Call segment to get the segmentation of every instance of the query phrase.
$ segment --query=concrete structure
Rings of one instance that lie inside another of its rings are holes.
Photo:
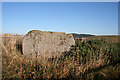
[[[26,55],[38,56],[47,57],[56,56],[60,54],[61,53],[66,52],[64,51],[69,51],[72,45],[75,45],[75,42],[73,36],[70,34],[67,35],[66,33],[62,32],[49,32],[34,30],[33,30],[29,32],[23,37],[23,47],[22,45],[23,49],[23,54]]]

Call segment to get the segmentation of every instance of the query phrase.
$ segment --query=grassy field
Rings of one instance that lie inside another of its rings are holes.
[[[73,79],[79,79],[83,80],[84,79],[96,80],[100,80],[107,79],[105,80],[112,79],[116,79],[120,78],[120,63],[119,44],[117,40],[118,40],[116,36],[109,37],[105,36],[99,37],[92,37],[86,38],[86,41],[80,41],[78,40],[74,46],[72,46],[71,50],[67,52],[65,52],[58,57],[48,58],[50,59],[38,58],[29,58],[23,55],[22,54],[22,37],[16,36],[16,42],[12,41],[10,43],[10,39],[6,39],[4,38],[2,39],[2,43],[0,44],[2,48],[2,78],[4,79],[9,78],[13,78],[17,79],[19,78],[23,79],[28,78],[33,78],[44,79],[42,78],[49,79],[53,79],[57,78],[62,79],[62,78]],[[9,42],[9,46],[8,44]]]
[[[120,36],[114,35],[107,35],[105,36],[94,36],[86,38],[87,42],[89,40],[103,40],[108,42],[117,43],[119,42]]]

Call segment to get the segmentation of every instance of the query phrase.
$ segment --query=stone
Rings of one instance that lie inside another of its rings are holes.
[[[23,51],[23,54],[26,55],[38,56],[45,57],[50,57],[57,56],[66,51],[69,51],[72,45],[75,45],[75,42],[73,36],[71,34],[67,34],[63,32],[48,32],[36,30],[33,30],[29,32],[23,37],[23,47],[22,45],[23,49],[22,47]]]
[[[16,37],[14,35],[10,34],[7,34],[7,33],[3,35],[2,38],[2,42],[6,47],[7,48],[11,50],[16,49],[16,44],[15,46],[16,42]]]
[[[6,33],[2,36],[5,37],[14,37],[14,35]]]

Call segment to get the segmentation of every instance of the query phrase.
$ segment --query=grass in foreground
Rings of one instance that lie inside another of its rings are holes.
[[[29,59],[23,55],[22,55],[20,50],[18,50],[22,48],[16,49],[11,49],[11,46],[9,46],[4,43],[2,43],[2,59],[3,57],[2,64],[2,77],[3,79],[8,78],[23,78],[21,79],[28,78],[37,78],[41,79],[46,78],[52,79],[57,78],[70,78],[89,79],[93,80],[98,79],[111,79],[120,78],[120,65],[119,60],[120,62],[120,56],[119,52],[118,43],[112,43],[102,40],[89,40],[91,41],[86,41],[80,42],[82,41],[77,41],[75,46],[71,47],[73,48],[68,52],[63,53],[63,54],[58,57],[54,57],[49,59],[40,58],[42,59],[37,58],[33,59]],[[16,40],[16,46],[21,43],[20,39],[19,38],[17,42]]]

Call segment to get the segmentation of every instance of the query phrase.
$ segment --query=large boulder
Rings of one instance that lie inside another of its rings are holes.
[[[48,32],[36,30],[33,30],[29,32],[23,37],[23,54],[26,55],[39,56],[46,57],[50,57],[59,55],[64,52],[67,51],[69,51],[72,45],[76,44],[75,43],[73,36],[71,34],[67,34],[63,32]]]

